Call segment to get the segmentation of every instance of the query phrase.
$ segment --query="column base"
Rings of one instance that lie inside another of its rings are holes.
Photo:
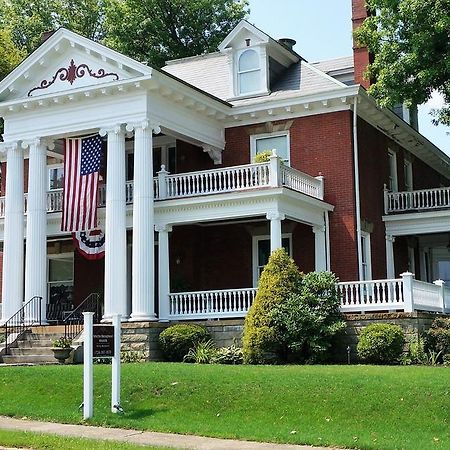
[[[170,320],[166,318],[164,319],[159,319],[158,321],[161,323],[169,323],[170,321]]]
[[[159,319],[155,316],[157,315],[136,314],[131,314],[130,319],[129,317],[128,322],[141,322],[156,321]]]
[[[112,323],[112,315],[104,315],[101,320],[100,323]],[[127,317],[129,316],[121,316],[121,322],[127,322],[129,318]]]

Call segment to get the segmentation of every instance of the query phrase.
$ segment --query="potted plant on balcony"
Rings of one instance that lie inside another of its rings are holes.
[[[72,339],[67,338],[63,336],[62,338],[57,339],[52,342],[52,349],[54,356],[60,364],[64,364],[65,361],[69,356],[72,350]]]

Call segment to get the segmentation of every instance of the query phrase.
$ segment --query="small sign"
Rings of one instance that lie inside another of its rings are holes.
[[[93,330],[93,357],[114,357],[114,327],[110,325],[94,325]]]

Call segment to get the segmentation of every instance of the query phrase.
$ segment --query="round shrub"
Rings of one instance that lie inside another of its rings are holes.
[[[368,363],[381,364],[393,364],[399,361],[402,354],[405,341],[404,333],[400,326],[392,324],[387,324],[377,323],[365,327],[361,332],[357,346],[357,350],[359,358]]]
[[[192,324],[176,324],[165,329],[159,336],[159,345],[165,360],[181,362],[190,349],[195,348],[200,342],[204,342],[210,339],[210,335],[206,328],[200,325]]]
[[[441,355],[450,354],[450,318],[438,317],[434,319],[430,328],[426,333],[425,340],[425,349],[429,352],[441,353]]]

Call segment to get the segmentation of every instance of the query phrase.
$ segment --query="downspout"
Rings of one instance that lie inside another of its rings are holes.
[[[359,177],[359,155],[357,129],[357,110],[358,96],[355,96],[354,100],[353,119],[353,129],[354,173],[355,201],[356,225],[357,245],[358,267],[358,271],[359,279],[361,282],[363,278],[362,261],[361,234],[361,218],[360,197],[360,193],[359,186],[360,188]]]

